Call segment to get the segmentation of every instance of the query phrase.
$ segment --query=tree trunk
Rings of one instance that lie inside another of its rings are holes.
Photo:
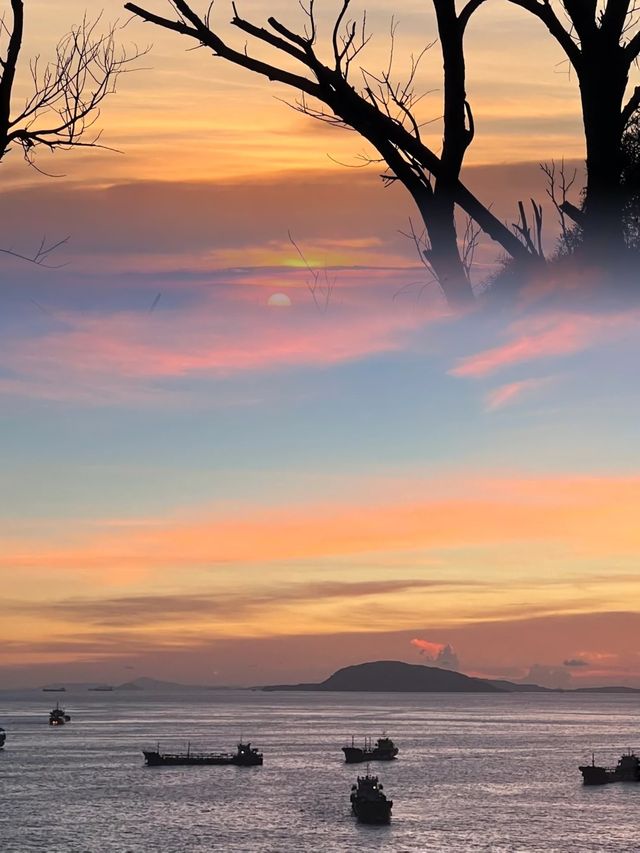
[[[623,213],[623,195],[621,183],[622,160],[621,145],[623,132],[622,107],[628,76],[627,70],[620,61],[618,47],[611,51],[611,56],[596,67],[587,61],[579,76],[586,145],[586,161],[587,179],[584,199],[582,225],[585,252],[592,260],[604,263],[616,258],[624,248]]]
[[[424,252],[450,305],[455,308],[465,308],[473,304],[474,296],[467,270],[462,261],[458,244],[455,217],[455,206],[453,200],[440,198],[436,195],[429,199],[427,209],[419,202],[419,206],[432,248]]]
[[[450,303],[457,307],[464,307],[472,303],[474,298],[468,272],[462,260],[458,243],[455,216],[456,190],[465,153],[473,137],[472,128],[467,128],[467,112],[471,122],[471,114],[466,102],[465,81],[465,67],[463,41],[464,28],[456,14],[455,0],[433,0],[443,61],[444,102],[443,107],[443,141],[439,172],[434,177],[434,191],[429,203],[429,217],[423,216],[430,238],[431,248],[426,255]]]
[[[467,270],[462,261],[458,244],[455,217],[455,199],[451,193],[436,193],[427,179],[410,166],[397,149],[384,137],[371,132],[369,127],[367,137],[379,152],[389,167],[410,193],[420,213],[431,246],[424,253],[449,304],[454,308],[465,308],[475,301]],[[364,137],[367,131],[361,131]]]

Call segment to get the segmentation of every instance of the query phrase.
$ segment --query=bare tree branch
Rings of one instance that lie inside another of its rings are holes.
[[[509,0],[515,5],[522,7],[540,19],[545,25],[551,34],[559,43],[574,66],[577,67],[581,60],[581,52],[570,32],[566,30],[552,8],[550,0]]]
[[[347,18],[352,0],[342,0],[329,40],[330,61],[323,62],[315,47],[317,32],[313,2],[303,8],[308,20],[302,34],[293,31],[272,17],[268,19],[269,31],[242,18],[234,5],[232,25],[262,45],[266,45],[288,60],[281,67],[278,61],[265,61],[254,56],[248,46],[241,52],[230,46],[213,26],[208,16],[204,23],[184,0],[167,0],[178,14],[177,21],[162,17],[129,1],[125,7],[143,20],[184,35],[211,49],[215,55],[241,67],[302,92],[293,108],[325,122],[352,128],[370,143],[385,161],[391,172],[386,181],[400,180],[412,195],[430,232],[433,256],[441,261],[440,279],[443,289],[471,296],[471,291],[456,239],[454,208],[459,205],[514,258],[527,262],[535,255],[509,229],[461,183],[459,174],[464,155],[474,136],[473,116],[465,94],[464,82],[463,33],[470,16],[483,0],[468,0],[461,19],[456,15],[455,0],[434,0],[445,70],[444,137],[442,155],[438,156],[423,140],[415,108],[423,96],[414,92],[414,81],[421,54],[412,63],[408,80],[402,84],[391,80],[394,26],[392,22],[392,44],[388,70],[377,75],[363,69],[363,85],[359,91],[348,79],[350,65],[368,42],[364,18],[360,26]],[[303,69],[301,73],[291,70],[291,58]],[[317,108],[308,98],[324,105]]]
[[[326,313],[333,290],[335,286],[335,278],[330,278],[326,266],[322,273],[311,266],[297,243],[294,239],[290,231],[287,231],[289,240],[294,247],[304,266],[311,278],[308,288],[312,296],[315,305],[322,313]]]
[[[468,1],[459,14],[458,18],[463,34],[471,17],[485,0],[468,0]]]
[[[514,230],[520,237],[531,253],[543,259],[544,255],[542,238],[543,222],[542,210],[541,205],[537,204],[534,199],[530,199],[534,219],[532,224],[529,223],[526,213],[525,207],[523,201],[518,201],[519,221],[511,224]]]
[[[131,69],[131,64],[146,52],[135,49],[131,55],[116,45],[114,25],[104,34],[98,34],[97,30],[100,18],[92,22],[86,18],[57,43],[54,61],[42,64],[38,56],[30,61],[32,91],[21,108],[15,114],[12,109],[14,79],[21,46],[23,24],[21,0],[12,0],[13,20],[6,58],[3,62],[0,83],[0,160],[15,144],[20,146],[27,161],[34,166],[34,153],[39,146],[52,150],[79,147],[106,147],[100,144],[100,132],[92,131],[100,116],[100,107],[105,98],[114,92],[118,75]]]
[[[65,263],[55,264],[49,263],[50,256],[54,252],[61,246],[68,242],[69,236],[51,243],[47,242],[46,235],[42,239],[36,250],[31,254],[24,254],[8,248],[0,248],[0,253],[50,269],[58,269],[67,265]]]
[[[214,53],[232,63],[261,75],[272,81],[277,81],[315,97],[320,96],[320,87],[310,79],[286,71],[251,57],[245,52],[236,51],[230,47],[208,27],[202,29],[191,27],[179,21],[173,21],[151,13],[135,4],[128,2],[124,8],[146,21],[196,39],[199,43],[212,49]],[[254,26],[236,16],[231,22],[237,27],[291,55],[292,48],[283,39],[278,39],[267,31]],[[170,0],[177,6],[177,0]]]
[[[561,230],[562,238],[565,242],[570,232],[566,221],[568,214],[567,205],[569,192],[575,183],[577,176],[576,168],[570,177],[566,173],[564,159],[557,169],[555,161],[540,164],[541,169],[547,178],[546,192],[557,212]]]

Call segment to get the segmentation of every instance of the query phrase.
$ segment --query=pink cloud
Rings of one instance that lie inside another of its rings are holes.
[[[516,364],[546,358],[567,356],[605,342],[614,336],[638,327],[639,317],[637,311],[623,314],[580,314],[558,313],[534,316],[512,323],[506,331],[511,340],[506,343],[461,359],[449,373],[458,377],[481,378]]]
[[[434,304],[418,312],[412,304],[393,302],[373,287],[356,300],[338,292],[325,313],[318,310],[304,285],[283,290],[292,299],[292,307],[283,313],[266,307],[269,293],[282,290],[282,283],[273,279],[268,287],[227,287],[212,294],[208,291],[195,303],[171,311],[162,306],[153,313],[128,311],[93,317],[71,312],[55,315],[56,328],[40,336],[16,338],[6,344],[3,366],[8,373],[0,382],[0,393],[51,399],[105,403],[120,402],[163,402],[179,393],[162,387],[162,383],[188,378],[225,378],[243,373],[259,373],[301,367],[325,367],[407,347],[415,330],[443,316],[442,306]]]
[[[512,405],[523,397],[545,385],[552,381],[548,378],[532,378],[524,380],[516,381],[502,385],[488,392],[485,398],[485,407],[487,411],[494,411],[509,405]]]
[[[444,650],[445,645],[441,643],[436,643],[416,638],[410,640],[411,645],[419,649],[421,653],[425,653],[429,658],[435,658]]]

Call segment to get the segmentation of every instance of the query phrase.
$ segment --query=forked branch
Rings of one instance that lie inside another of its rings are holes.
[[[131,69],[131,64],[146,52],[135,48],[131,54],[117,45],[114,25],[105,33],[98,33],[100,18],[92,21],[85,18],[57,43],[54,60],[44,63],[38,55],[30,61],[31,92],[17,111],[13,111],[13,88],[22,45],[23,27],[23,0],[11,0],[12,24],[6,27],[8,42],[4,56],[0,61],[0,159],[15,145],[20,146],[27,161],[33,165],[35,151],[39,146],[52,150],[79,147],[100,147],[100,133],[95,129],[103,100],[115,91],[117,78],[122,73]]]

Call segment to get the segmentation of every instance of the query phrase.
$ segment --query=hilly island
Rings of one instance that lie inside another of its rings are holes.
[[[265,691],[384,692],[482,693],[554,692],[640,692],[635,688],[615,687],[577,688],[572,690],[548,688],[539,685],[498,680],[481,679],[446,669],[397,661],[375,661],[345,667],[338,670],[321,683],[267,685],[260,688]]]

